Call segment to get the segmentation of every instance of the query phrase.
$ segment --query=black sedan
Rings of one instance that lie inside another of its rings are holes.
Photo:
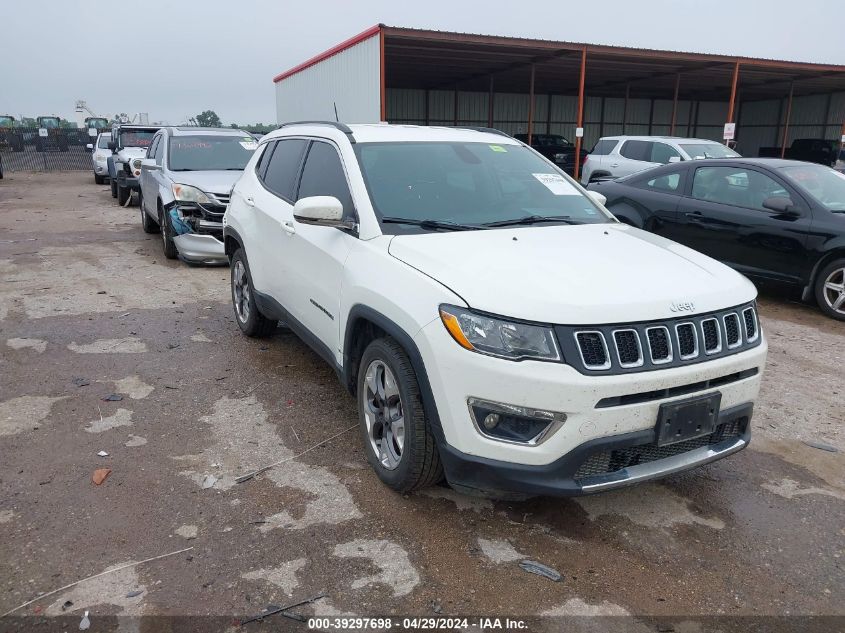
[[[701,160],[670,164],[614,180],[592,184],[588,187],[607,197],[606,206],[620,221],[655,233],[690,247],[725,263],[762,285],[778,285],[805,300],[815,297],[822,310],[834,319],[845,320],[845,175],[825,166],[797,161],[760,159]]]

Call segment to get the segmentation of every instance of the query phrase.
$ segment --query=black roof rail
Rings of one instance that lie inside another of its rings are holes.
[[[345,124],[339,122],[322,120],[308,120],[304,121],[287,122],[280,124],[277,129],[281,129],[288,126],[307,125],[322,125],[334,127],[350,137],[350,141],[354,144],[355,140],[353,134],[353,130]]]
[[[475,131],[493,134],[510,138],[514,138],[510,135],[498,129],[487,127],[463,126],[459,126],[459,129],[462,129]]]

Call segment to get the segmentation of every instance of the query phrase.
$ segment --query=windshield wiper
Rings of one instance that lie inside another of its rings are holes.
[[[571,219],[571,216],[552,216],[531,215],[523,217],[484,223],[484,226],[491,227],[511,226],[520,225],[531,225],[536,223],[549,222],[562,222],[568,224],[581,224],[581,222]]]
[[[457,223],[450,221],[444,221],[429,219],[421,220],[417,219],[394,217],[384,217],[380,219],[382,223],[391,223],[412,225],[427,229],[452,230],[477,230],[485,228],[484,226],[463,224]]]

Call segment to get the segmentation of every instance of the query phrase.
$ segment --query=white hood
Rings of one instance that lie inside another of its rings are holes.
[[[147,148],[141,147],[125,147],[120,149],[117,156],[122,162],[126,162],[132,159],[141,158],[145,158],[147,153]]]
[[[443,284],[462,297],[470,307],[503,316],[556,324],[606,324],[664,319],[719,310],[752,300],[756,295],[756,289],[747,279],[721,263],[688,248],[655,235],[621,224],[591,224],[583,225],[549,226],[395,236],[388,247],[390,254]],[[693,311],[673,312],[670,305],[693,303]]]

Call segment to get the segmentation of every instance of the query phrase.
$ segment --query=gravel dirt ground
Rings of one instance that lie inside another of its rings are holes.
[[[284,328],[267,341],[242,337],[232,317],[226,268],[193,267],[163,258],[159,236],[142,233],[138,207],[120,208],[89,173],[8,174],[0,188],[0,615],[49,591],[107,570],[125,567],[42,598],[13,613],[33,620],[0,620],[0,629],[62,621],[74,630],[87,610],[94,630],[161,630],[162,620],[107,616],[192,616],[197,627],[204,616],[220,616],[223,629],[271,604],[288,604],[325,592],[325,597],[297,610],[304,615],[355,615],[622,616],[627,630],[651,630],[647,616],[665,616],[676,630],[703,630],[696,616],[845,616],[845,412],[845,325],[823,317],[814,307],[762,296],[759,309],[771,349],[762,394],[755,407],[752,447],[730,458],[689,473],[621,491],[583,498],[498,502],[463,496],[443,486],[402,497],[383,487],[368,466],[356,431],[349,431],[302,455],[307,450],[357,424],[356,408],[327,365]],[[556,583],[521,570],[517,563],[529,557],[557,569],[564,578]],[[245,483],[234,483],[237,476],[281,459],[285,463]],[[274,615],[274,626],[304,631],[306,626]],[[104,483],[94,486],[91,475],[99,468],[112,469]],[[561,630],[551,618],[534,621],[536,629]],[[128,564],[187,548],[191,550],[134,566]]]

